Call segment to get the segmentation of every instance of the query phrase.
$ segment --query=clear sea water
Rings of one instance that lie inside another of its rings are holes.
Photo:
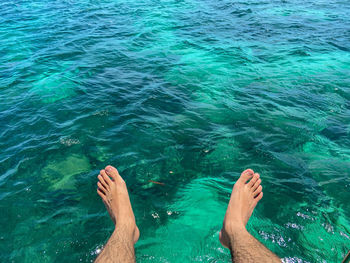
[[[350,2],[346,0],[239,0],[235,1],[189,0],[151,1],[87,0],[17,1],[1,0],[0,8],[0,262],[90,262],[94,259],[114,228],[96,191],[96,177],[99,170],[109,164],[115,165],[127,182],[141,236],[136,246],[137,262],[230,262],[229,252],[221,247],[218,236],[232,186],[243,169],[250,167],[261,174],[264,194],[249,223],[248,230],[270,249],[289,262],[340,262],[350,247]],[[150,179],[164,184],[153,184]]]

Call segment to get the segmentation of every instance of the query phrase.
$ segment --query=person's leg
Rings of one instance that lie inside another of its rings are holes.
[[[223,246],[230,249],[232,260],[237,263],[262,262],[282,262],[277,256],[251,235],[250,235],[246,229],[246,225],[256,205],[263,195],[260,176],[259,174],[250,169],[246,169],[241,175],[235,184],[233,188],[221,231],[219,238]]]
[[[97,258],[95,262],[122,262],[124,263],[135,262],[135,258],[134,245],[137,241],[139,237],[139,230],[136,225],[135,219],[129,197],[126,185],[124,181],[119,174],[116,168],[108,165],[105,170],[101,170],[99,176],[98,174],[97,192],[102,199],[115,225],[115,229],[103,250]]]

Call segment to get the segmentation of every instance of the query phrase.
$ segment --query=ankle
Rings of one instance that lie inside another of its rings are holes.
[[[129,235],[133,236],[135,231],[136,231],[136,224],[133,222],[125,222],[117,221],[116,225],[115,226],[115,231],[121,231],[128,235]]]
[[[245,232],[247,231],[243,223],[241,224],[234,222],[230,222],[226,223],[226,221],[223,226],[223,228],[226,233],[230,238],[230,239],[235,235],[239,233]]]

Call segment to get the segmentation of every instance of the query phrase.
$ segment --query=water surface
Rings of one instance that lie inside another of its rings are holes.
[[[127,182],[141,236],[136,248],[137,262],[230,262],[230,254],[219,245],[218,236],[230,192],[241,171],[249,167],[261,174],[264,196],[250,220],[248,230],[270,249],[289,262],[340,262],[350,247],[350,136],[350,6],[348,1],[297,0],[289,1],[262,0],[230,1],[187,0],[177,1],[128,1],[106,0],[6,1],[0,2],[0,208],[0,262],[89,262],[94,259],[114,228],[96,192],[96,177],[99,170],[109,164],[115,165]],[[149,180],[160,182],[165,185],[152,184]]]

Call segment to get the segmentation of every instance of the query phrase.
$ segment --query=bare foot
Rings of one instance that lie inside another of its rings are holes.
[[[228,248],[230,244],[230,238],[236,230],[244,230],[249,219],[254,209],[258,202],[263,196],[260,175],[252,170],[248,169],[243,171],[240,177],[235,184],[233,188],[227,210],[225,216],[222,229],[221,229],[219,238],[222,245]],[[246,182],[251,179],[248,183]]]
[[[120,227],[124,229],[133,235],[134,243],[136,243],[139,237],[139,230],[136,224],[134,215],[130,201],[127,188],[125,182],[119,174],[115,167],[109,165],[105,169],[100,171],[98,178],[99,180],[97,184],[98,187],[97,192],[102,199],[114,223],[116,228]]]

